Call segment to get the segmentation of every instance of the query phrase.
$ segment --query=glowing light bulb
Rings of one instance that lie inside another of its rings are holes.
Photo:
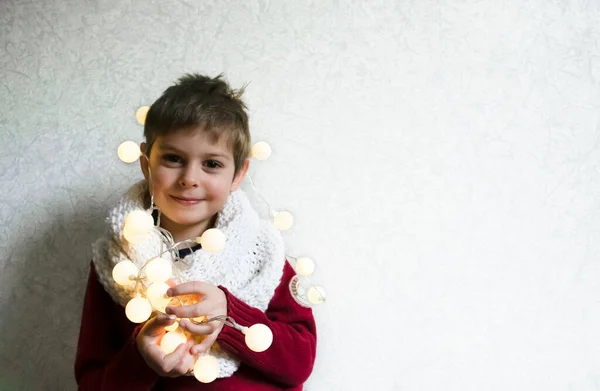
[[[141,153],[140,148],[138,144],[132,141],[125,141],[119,145],[117,153],[120,160],[126,163],[132,163],[136,161],[140,157]]]
[[[260,160],[265,160],[269,158],[272,152],[271,148],[269,144],[265,142],[258,142],[253,146],[252,151],[252,156],[257,159]]]
[[[141,323],[147,320],[150,316],[152,312],[152,307],[147,299],[140,297],[135,297],[128,302],[125,309],[126,315],[129,320],[134,323]]]
[[[271,329],[267,326],[263,324],[256,324],[244,330],[243,332],[245,335],[245,341],[248,348],[255,352],[262,352],[266,350],[271,346],[273,339],[273,335]]]
[[[153,217],[145,211],[141,210],[134,210],[126,216],[123,228],[123,235],[128,242],[133,243],[139,243],[146,239],[154,225]]]
[[[205,383],[209,383],[215,380],[219,373],[219,363],[217,359],[213,356],[209,355],[205,355],[198,358],[194,365],[194,375],[199,382]]]
[[[138,209],[130,212],[126,217],[124,224],[125,228],[129,229],[133,232],[143,232],[148,231],[153,227],[154,223],[152,216],[147,212],[143,210]]]
[[[173,331],[177,330],[179,326],[179,322],[177,321],[175,321],[172,325],[168,326],[165,327],[165,330],[168,331]]]
[[[274,223],[275,227],[281,231],[284,231],[289,229],[292,227],[294,219],[291,213],[287,211],[281,211],[277,213],[276,212],[274,219]]]
[[[139,271],[137,267],[133,262],[128,260],[118,262],[113,269],[112,274],[113,278],[119,285],[128,286],[134,286],[136,282],[130,279],[131,276],[137,277]]]
[[[126,240],[130,243],[135,244],[142,242],[147,238],[148,234],[149,233],[140,233],[132,232],[132,231],[125,228],[123,230],[123,235]]]
[[[172,273],[172,265],[170,261],[163,258],[156,258],[148,263],[145,269],[146,271],[146,275],[151,282],[158,283],[162,283],[168,280]]]
[[[179,345],[187,342],[187,338],[182,332],[176,331],[168,331],[163,337],[160,343],[161,348],[165,354],[169,354],[176,350]]]
[[[148,288],[146,292],[147,297],[153,308],[160,311],[164,313],[167,306],[172,299],[166,295],[167,290],[171,287],[165,283],[152,283]]]
[[[136,112],[136,119],[140,125],[145,125],[146,117],[148,112],[150,108],[149,106],[141,106]]]
[[[313,304],[320,304],[324,302],[325,302],[326,298],[325,290],[320,286],[312,286],[312,287],[308,289],[307,296],[308,301]]]
[[[225,246],[226,238],[224,234],[221,230],[214,228],[205,231],[202,235],[197,241],[201,244],[203,250],[212,253],[217,253],[222,251]]]
[[[310,276],[314,272],[315,266],[314,262],[312,259],[305,257],[301,257],[296,260],[295,269],[297,273],[298,274],[302,276]]]

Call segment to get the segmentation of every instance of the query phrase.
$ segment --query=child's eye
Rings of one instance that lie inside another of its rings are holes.
[[[164,155],[163,156],[163,160],[169,163],[181,163],[182,161],[182,160],[179,156],[172,154],[166,154]]]
[[[223,166],[217,161],[213,160],[209,160],[205,163],[207,167],[213,169],[220,168]]]

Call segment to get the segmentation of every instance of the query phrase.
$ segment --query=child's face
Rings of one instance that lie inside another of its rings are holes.
[[[150,171],[146,159],[142,159],[142,170],[153,191],[155,204],[161,211],[161,225],[167,229],[176,237],[181,233],[188,238],[199,235],[208,228],[212,218],[222,209],[230,193],[239,187],[246,173],[249,164],[247,160],[234,179],[234,158],[224,137],[216,143],[212,143],[210,137],[200,129],[193,129],[179,131],[156,139],[152,146],[149,161]]]

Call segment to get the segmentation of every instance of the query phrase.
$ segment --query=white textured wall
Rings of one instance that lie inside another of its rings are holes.
[[[0,1],[0,389],[75,389],[72,368],[91,241],[100,233],[104,211],[140,174],[138,168],[118,162],[115,152],[119,142],[130,138],[140,142],[142,130],[132,115],[138,106],[151,103],[182,72],[225,73],[235,87],[251,81],[247,94],[255,140],[269,140],[275,151],[270,161],[253,165],[254,179],[273,205],[294,211],[298,225],[285,237],[290,254],[312,256],[319,264],[314,279],[328,288],[329,302],[315,310],[319,328],[318,360],[306,390],[458,390],[600,390],[600,23],[599,1],[451,1],[215,1],[143,1]]]

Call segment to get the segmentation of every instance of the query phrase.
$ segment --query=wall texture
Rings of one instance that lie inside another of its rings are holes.
[[[270,161],[253,163],[252,176],[271,205],[294,211],[297,224],[285,237],[290,255],[309,255],[317,261],[315,280],[328,288],[329,302],[315,310],[319,331],[318,359],[307,391],[345,390],[600,390],[600,83],[600,2],[543,0],[271,1],[3,0],[0,4],[0,390],[75,390],[72,372],[84,286],[90,259],[90,243],[99,235],[107,207],[141,175],[137,166],[118,162],[115,148],[126,139],[141,141],[141,128],[135,121],[134,110],[154,99],[183,72],[224,73],[235,87],[250,81],[247,93],[254,139],[269,141],[275,151]]]

